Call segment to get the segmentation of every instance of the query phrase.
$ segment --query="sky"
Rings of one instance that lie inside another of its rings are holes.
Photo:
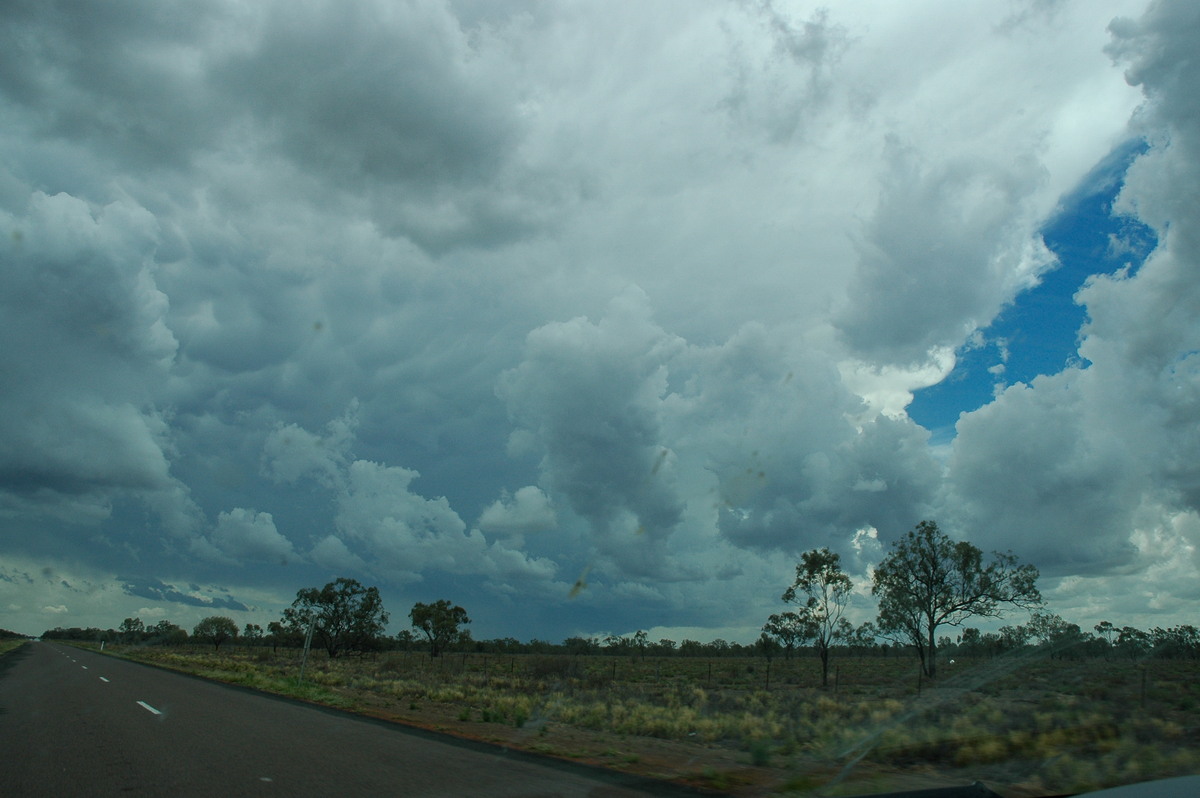
[[[1200,112],[1197,3],[1096,0],[592,3],[372,2],[38,2],[3,3],[0,20],[0,626],[32,634],[57,626],[117,626],[126,616],[190,626],[209,614],[265,625],[305,589],[345,576],[379,587],[398,633],[413,603],[447,598],[467,608],[475,638],[549,639],[648,630],[652,638],[752,640],[779,602],[801,552],[828,545],[857,584],[850,617],[871,618],[870,569],[919,520],[934,519],[950,536],[1036,564],[1050,609],[1087,628],[1103,619],[1144,628],[1194,622],[1200,585]]]

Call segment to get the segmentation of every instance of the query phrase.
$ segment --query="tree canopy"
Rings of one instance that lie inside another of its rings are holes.
[[[442,599],[430,604],[417,602],[409,612],[413,627],[424,633],[429,641],[431,650],[431,657],[437,657],[446,646],[457,639],[461,635],[460,627],[471,622],[462,606],[452,605],[449,600]]]
[[[783,601],[798,604],[795,627],[803,639],[812,641],[822,664],[822,685],[827,686],[830,649],[835,641],[848,636],[852,630],[843,616],[853,585],[852,580],[841,570],[840,555],[826,548],[805,551],[796,567],[795,581],[782,595]]]
[[[238,635],[238,626],[232,619],[224,616],[210,616],[203,619],[194,627],[193,638],[213,642],[215,650],[219,650],[221,643],[234,638]]]
[[[1011,553],[993,552],[992,561],[985,563],[980,549],[965,541],[954,541],[944,534],[933,521],[922,521],[903,538],[893,544],[893,549],[875,569],[872,592],[879,600],[878,628],[883,633],[915,647],[926,675],[932,678],[936,675],[936,631],[941,625],[957,626],[973,616],[1000,617],[1010,607],[1033,608],[1041,605],[1041,597],[1036,585],[1039,572],[1033,565],[1019,564]]]
[[[300,589],[291,607],[284,610],[282,626],[289,631],[303,635],[315,617],[314,634],[326,651],[331,659],[347,653],[360,653],[374,649],[389,620],[389,615],[385,610],[377,587],[365,587],[356,580],[342,577],[319,588]]]
[[[790,658],[793,648],[809,639],[808,627],[798,614],[792,611],[787,611],[782,613],[773,613],[762,627],[763,633],[776,641],[784,648],[786,657]]]

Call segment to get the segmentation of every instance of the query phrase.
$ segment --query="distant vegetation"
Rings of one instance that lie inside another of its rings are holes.
[[[250,622],[240,631],[232,620],[220,615],[203,619],[190,634],[167,619],[147,626],[138,618],[125,618],[117,629],[58,627],[43,632],[42,638],[168,647],[201,641],[218,649],[227,642],[243,647],[299,648],[311,625],[314,641],[332,659],[391,651],[493,654],[550,654],[655,657],[790,657],[798,653],[815,655],[821,662],[822,685],[828,685],[832,657],[896,657],[914,651],[927,678],[937,676],[937,655],[993,658],[1004,655],[1039,653],[1051,658],[1200,659],[1200,630],[1190,624],[1144,630],[1104,620],[1090,632],[1044,609],[1036,584],[1038,570],[998,551],[987,558],[972,543],[950,540],[932,521],[923,521],[896,544],[875,570],[872,592],[879,600],[879,617],[855,626],[843,616],[853,584],[841,568],[839,555],[825,548],[805,552],[795,569],[795,579],[780,598],[795,609],[770,615],[755,643],[660,639],[654,642],[643,629],[631,634],[568,638],[558,643],[536,639],[521,641],[513,637],[474,640],[466,610],[445,599],[415,604],[408,614],[412,626],[389,637],[384,631],[390,618],[376,589],[342,577],[319,588],[303,588],[279,621],[268,622],[266,630]],[[998,618],[1006,608],[1031,610],[1027,622],[986,633],[964,624],[972,617]],[[947,627],[962,629],[954,637],[936,632]],[[0,630],[0,637],[22,637],[16,633]]]

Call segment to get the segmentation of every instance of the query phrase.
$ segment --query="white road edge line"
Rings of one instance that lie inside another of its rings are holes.
[[[155,715],[162,715],[163,713],[151,706],[145,702],[140,700],[135,703]]]

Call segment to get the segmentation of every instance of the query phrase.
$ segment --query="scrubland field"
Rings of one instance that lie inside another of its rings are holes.
[[[1055,660],[1016,657],[945,662],[937,683],[919,680],[916,660],[898,657],[841,658],[832,667],[829,687],[822,690],[816,659],[646,658],[603,656],[450,654],[432,660],[427,654],[396,652],[331,661],[314,650],[299,685],[300,652],[288,649],[186,646],[174,648],[109,646],[105,652],[215,679],[410,724],[574,760],[745,795],[846,795],[981,782],[1004,796],[1037,796],[1070,793],[1167,776],[1200,773],[1200,663],[1192,660]]]

